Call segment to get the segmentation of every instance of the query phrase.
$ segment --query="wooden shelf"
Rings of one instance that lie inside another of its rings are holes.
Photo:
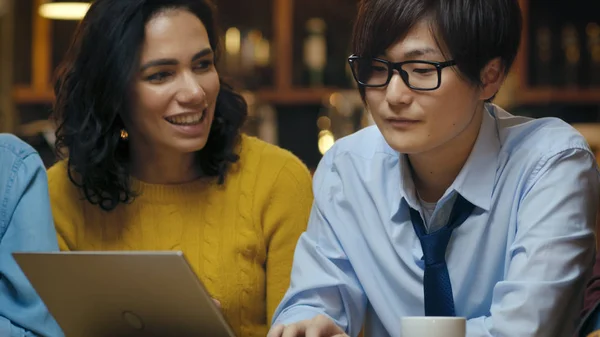
[[[257,100],[277,105],[317,105],[326,103],[332,93],[340,91],[356,91],[355,89],[321,88],[309,88],[295,87],[292,82],[293,73],[293,66],[292,61],[294,53],[293,38],[294,0],[272,0],[273,4],[272,20],[273,42],[275,52],[273,56],[274,62],[273,88],[260,89],[252,92]],[[19,105],[26,104],[53,104],[54,96],[50,81],[52,53],[51,37],[53,33],[50,21],[38,15],[37,8],[45,0],[27,0],[33,2],[32,62],[31,66],[33,79],[29,85],[14,86],[13,93],[14,102]],[[530,24],[528,17],[530,0],[519,0],[522,8],[524,17],[521,49],[515,61],[519,89],[515,98],[517,102],[526,104],[547,103],[600,103],[600,88],[590,89],[539,88],[528,87],[527,68],[528,43]]]
[[[332,88],[298,88],[296,89],[292,88],[285,90],[258,90],[254,93],[260,101],[267,102],[273,104],[291,105],[294,104],[321,104],[327,100],[331,94],[337,91],[343,90],[344,89]]]
[[[29,87],[19,86],[14,86],[12,93],[13,99],[16,104],[52,104],[54,99],[54,94],[53,89],[49,88],[42,90]]]
[[[295,87],[293,83],[293,36],[294,0],[272,0],[272,20],[273,42],[275,53],[272,65],[274,69],[273,80],[274,87],[255,90],[250,92],[258,101],[278,105],[313,105],[326,104],[332,93],[351,89],[342,89],[329,87],[317,88]],[[52,53],[52,37],[54,33],[50,21],[38,15],[37,8],[45,0],[27,0],[33,2],[34,11],[32,13],[34,29],[32,39],[33,43],[32,54],[32,63],[31,67],[33,76],[31,83],[13,87],[12,97],[16,105],[40,104],[52,104],[54,100],[54,94],[50,81]]]
[[[530,21],[530,4],[531,0],[518,0],[522,10],[523,22],[523,28],[520,49],[515,61],[514,67],[517,73],[519,88],[515,94],[516,102],[520,104],[545,104],[549,103],[590,104],[600,104],[600,87],[588,88],[571,88],[549,87],[532,87],[528,85],[529,81],[529,68],[528,57],[531,52],[530,47],[530,32],[536,28]]]
[[[565,88],[523,88],[517,94],[517,101],[520,103],[530,104],[545,103],[600,103],[600,88],[577,89]]]
[[[254,92],[258,100],[269,103],[286,105],[297,104],[321,104],[327,100],[332,93],[348,89],[328,88],[299,88],[297,89],[280,90],[268,89],[261,89]],[[52,104],[55,95],[50,87],[45,90],[38,90],[28,87],[19,86],[13,88],[13,98],[16,104]]]
[[[55,131],[55,125],[49,120],[36,120],[29,123],[23,124],[20,127],[18,131],[18,135],[22,137],[34,137],[48,132],[53,134]]]

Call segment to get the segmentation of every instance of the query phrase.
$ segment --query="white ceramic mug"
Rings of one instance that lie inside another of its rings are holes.
[[[466,319],[463,317],[428,317],[415,316],[411,317],[401,317],[401,337],[466,337]]]

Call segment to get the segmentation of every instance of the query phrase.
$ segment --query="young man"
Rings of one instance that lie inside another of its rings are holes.
[[[58,245],[49,202],[48,189],[45,167],[36,151],[30,146],[16,137],[8,134],[0,134],[0,337],[15,337],[42,336],[55,337],[64,336],[61,330],[44,305],[14,260],[11,253],[19,251],[58,251]]]
[[[594,223],[599,195],[599,171],[584,138],[562,120],[549,118],[535,120],[513,116],[489,102],[497,93],[517,53],[521,32],[521,15],[517,0],[363,0],[360,4],[353,37],[353,54],[349,60],[365,103],[377,124],[339,141],[323,158],[314,177],[315,200],[307,231],[301,236],[296,250],[290,288],[276,312],[269,337],[357,335],[364,324],[366,336],[399,336],[402,316],[462,316],[467,318],[467,336],[569,336],[574,332],[582,302],[582,290],[594,259]]]

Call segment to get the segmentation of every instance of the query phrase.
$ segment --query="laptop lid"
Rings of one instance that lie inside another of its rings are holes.
[[[182,253],[177,251],[155,252],[120,251],[116,252],[77,252],[27,253],[13,253],[14,258],[64,332],[67,337],[81,337],[158,336],[163,337],[199,336],[234,337],[234,333],[202,284],[193,271]]]

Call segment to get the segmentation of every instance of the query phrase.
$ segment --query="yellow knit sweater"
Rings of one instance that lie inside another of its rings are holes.
[[[288,287],[293,254],[298,237],[305,230],[312,201],[311,176],[305,165],[289,152],[254,138],[243,135],[240,147],[240,161],[231,167],[224,185],[219,185],[214,181],[199,180],[188,184],[176,185],[154,185],[136,181],[135,186],[142,192],[131,204],[119,205],[114,211],[106,212],[86,201],[68,178],[64,161],[57,163],[48,172],[52,210],[61,250],[182,250],[194,270],[212,296],[220,301],[225,317],[238,336],[265,336],[275,309]]]

